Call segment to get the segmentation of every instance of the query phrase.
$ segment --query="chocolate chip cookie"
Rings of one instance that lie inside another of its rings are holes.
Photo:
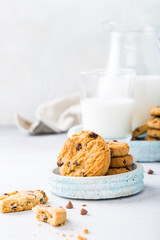
[[[150,108],[150,115],[153,116],[160,116],[160,106],[158,106]]]
[[[148,128],[147,133],[149,136],[154,137],[160,139],[160,129]]]
[[[110,167],[112,168],[127,167],[131,165],[132,165],[133,161],[133,156],[130,154],[128,154],[128,155],[120,157],[112,157],[111,160]]]
[[[53,226],[58,226],[62,224],[66,221],[67,214],[65,209],[62,207],[52,207],[48,205],[37,205],[33,210],[35,213],[36,214],[36,218],[40,221],[48,223]]]
[[[105,175],[109,167],[110,163],[110,151],[108,146],[106,142],[102,137],[97,134],[93,132],[87,131],[82,131],[73,135],[72,137],[67,139],[67,140],[62,147],[58,157],[58,161],[57,164],[60,169],[60,171],[61,175],[66,176],[79,177],[100,176]]]
[[[34,191],[19,191],[21,192],[16,191],[11,193],[4,193],[0,198],[0,211],[4,213],[12,212],[16,212],[28,210],[32,209],[34,207],[39,204],[43,204],[47,202],[48,201],[48,197],[47,196],[43,190],[36,190]]]
[[[136,128],[132,131],[132,138],[136,138],[147,131],[148,126],[147,123],[144,124]]]
[[[114,141],[106,141],[108,145],[111,152],[111,157],[113,157],[126,156],[128,154],[129,150],[129,145],[126,143],[122,142],[118,142],[113,140]]]
[[[120,168],[109,168],[106,175],[112,175],[124,173],[132,171],[131,167],[122,167]]]
[[[147,123],[148,127],[158,129],[160,129],[160,117],[155,117],[150,119],[147,121]]]
[[[153,137],[147,135],[145,138],[146,141],[156,141],[160,140],[160,139]]]

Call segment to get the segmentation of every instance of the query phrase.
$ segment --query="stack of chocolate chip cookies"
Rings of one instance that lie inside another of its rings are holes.
[[[147,134],[148,134],[145,138],[145,140],[154,141],[160,140],[160,106],[156,106],[158,107],[152,107],[150,110],[150,115],[153,117],[151,118],[147,121],[148,130],[147,128]]]
[[[66,140],[61,149],[57,159],[57,164],[59,168],[60,172],[62,176],[79,177],[86,177],[101,176],[117,174],[128,172],[132,170],[130,166],[131,166],[133,162],[133,158],[131,154],[129,154],[129,147],[127,143],[125,143],[114,141],[106,141],[99,135],[93,132],[89,131],[81,131],[71,136]]]
[[[114,140],[112,141],[107,141],[107,143],[109,147],[111,155],[111,159],[110,166],[108,170],[106,175],[111,175],[123,173],[128,172],[132,170],[130,166],[132,165],[133,161],[133,157],[130,153],[129,155],[129,146],[127,143],[119,142],[118,142]]]
[[[132,140],[143,140],[152,141],[156,141],[160,140],[160,106],[156,106],[158,107],[154,107],[150,108],[150,114],[152,117],[147,122],[133,130],[132,133]],[[147,133],[147,136],[144,137],[143,134],[146,133]]]

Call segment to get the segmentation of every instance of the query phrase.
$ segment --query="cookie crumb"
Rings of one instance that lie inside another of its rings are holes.
[[[72,231],[75,229],[71,228],[69,229]]]
[[[63,234],[61,235],[64,237],[67,235]]]
[[[78,235],[77,238],[79,240],[86,240],[88,239],[82,236]]]
[[[155,172],[153,170],[149,169],[148,172],[148,174],[153,174]]]
[[[64,225],[67,225],[67,221],[66,222],[65,220]]]
[[[39,223],[38,222],[37,226],[41,226],[43,224]]]
[[[82,214],[80,215],[86,215],[88,212],[86,209],[82,208],[80,213]]]
[[[84,234],[87,234],[88,233],[88,229],[86,227],[83,231]]]
[[[73,237],[73,234],[70,234],[69,237]]]
[[[71,201],[70,200],[66,206],[67,209],[72,209],[73,207],[73,205]]]
[[[60,233],[56,232],[57,235],[60,235],[58,234]]]
[[[84,204],[82,204],[83,207],[84,205],[84,207],[88,205]]]

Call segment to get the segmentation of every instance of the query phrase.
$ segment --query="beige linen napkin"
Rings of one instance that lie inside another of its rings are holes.
[[[26,131],[32,135],[41,134],[58,133],[67,131],[67,130],[73,126],[81,123],[81,114],[80,103],[80,99],[79,95],[71,95],[73,96],[64,97],[60,99],[55,100],[42,105],[38,108],[36,112],[36,116],[37,120],[35,122],[31,122],[25,119],[18,114],[16,114],[16,121],[17,127],[21,130]]]

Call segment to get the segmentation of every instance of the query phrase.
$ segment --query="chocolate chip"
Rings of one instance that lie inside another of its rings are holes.
[[[70,167],[70,161],[67,163],[68,167]]]
[[[78,143],[76,146],[76,150],[79,151],[81,148],[82,150],[82,146],[81,143]]]
[[[58,167],[61,167],[64,163],[61,158],[60,161],[57,162]]]
[[[73,205],[71,201],[70,200],[66,206],[67,209],[72,209],[73,207]]]
[[[155,172],[153,170],[149,169],[148,172],[148,174],[153,174]]]
[[[44,217],[43,220],[43,221],[47,221],[48,217]]]
[[[8,195],[8,193],[4,193],[3,195]]]
[[[133,137],[132,136],[131,141],[139,140],[135,137]]]
[[[78,164],[77,160],[72,164],[75,165],[77,166]]]
[[[130,171],[130,168],[126,167],[127,170]]]
[[[39,202],[40,200],[40,203],[43,203],[43,198],[40,198]]]
[[[136,132],[140,132],[140,129],[138,128],[135,129]]]
[[[113,142],[119,142],[117,140],[113,140]]]
[[[17,206],[12,207],[13,210],[16,210],[17,208]]]
[[[90,138],[92,138],[96,139],[98,136],[99,135],[93,132],[90,132],[89,135]]]
[[[83,177],[87,177],[88,176],[84,173],[86,172],[82,172]]]
[[[126,160],[124,160],[123,163],[126,164]]]
[[[32,193],[27,193],[28,195],[36,197],[36,195]]]
[[[80,213],[82,214],[80,215],[86,215],[88,212],[86,209],[82,208]]]

